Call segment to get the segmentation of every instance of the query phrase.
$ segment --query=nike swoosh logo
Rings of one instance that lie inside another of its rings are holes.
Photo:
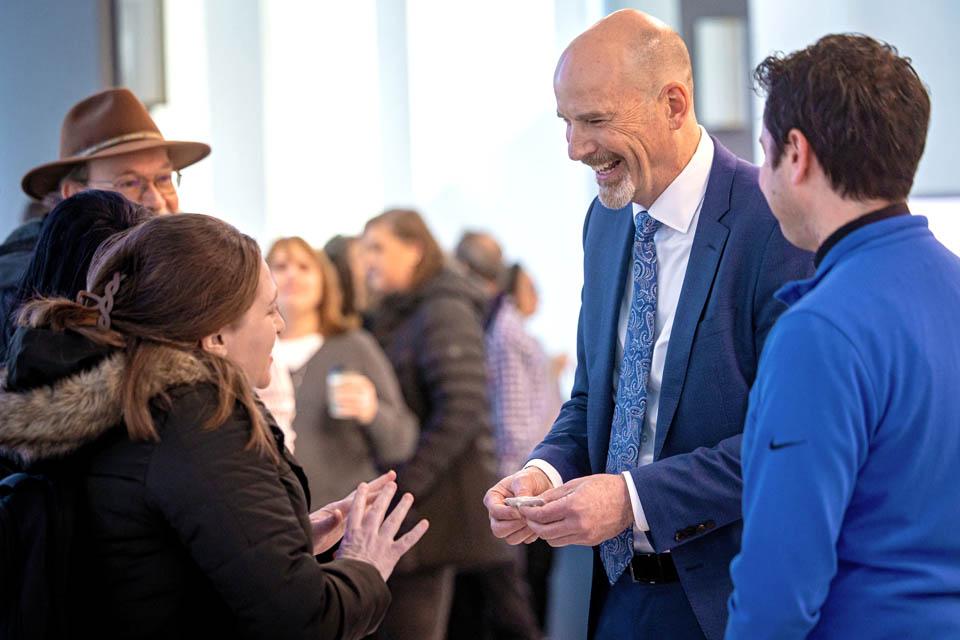
[[[803,444],[807,441],[805,440],[787,441],[778,443],[771,440],[769,444],[769,450],[774,451],[802,444]]]

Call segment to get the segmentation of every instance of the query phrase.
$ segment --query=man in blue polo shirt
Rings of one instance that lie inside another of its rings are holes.
[[[860,35],[832,35],[790,56],[766,58],[755,74],[767,97],[761,141],[766,157],[758,181],[788,241],[816,253],[816,275],[785,286],[776,295],[791,307],[781,316],[767,340],[750,398],[742,445],[744,529],[741,552],[730,565],[734,586],[726,638],[960,638],[960,497],[957,469],[960,458],[960,261],[933,237],[923,217],[911,215],[905,203],[924,147],[931,100],[911,63],[892,47]]]

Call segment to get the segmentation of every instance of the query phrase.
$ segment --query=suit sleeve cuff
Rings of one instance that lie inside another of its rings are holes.
[[[563,483],[562,479],[558,471],[549,463],[541,459],[532,459],[527,462],[524,468],[534,467],[539,469],[545,473],[554,488],[561,486]]]
[[[646,532],[650,530],[645,514],[640,501],[633,477],[629,471],[624,471],[622,474],[625,480],[631,503],[636,528],[641,531]]]

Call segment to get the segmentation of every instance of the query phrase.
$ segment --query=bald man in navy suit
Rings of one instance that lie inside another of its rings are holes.
[[[812,273],[812,256],[787,244],[758,187],[756,168],[733,155],[698,125],[694,111],[692,73],[687,49],[677,33],[642,12],[627,10],[613,13],[573,41],[560,58],[554,80],[558,114],[566,124],[569,157],[593,168],[600,190],[583,223],[584,279],[578,335],[578,363],[572,395],[546,438],[535,448],[523,469],[499,482],[485,497],[494,533],[514,545],[541,538],[556,546],[574,544],[595,546],[590,631],[595,638],[722,638],[727,613],[726,602],[732,588],[727,566],[741,544],[740,442],[748,395],[765,338],[784,306],[772,296],[783,283]],[[503,500],[519,496],[540,496],[544,506],[507,506]]]

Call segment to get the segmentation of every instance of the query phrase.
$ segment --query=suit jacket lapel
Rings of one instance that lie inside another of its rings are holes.
[[[714,159],[676,312],[665,362],[658,412],[654,458],[659,458],[677,409],[685,378],[695,331],[712,286],[729,231],[719,220],[729,210],[732,184],[737,158],[723,147],[714,138],[715,148]]]
[[[597,369],[601,374],[599,387],[601,414],[595,424],[602,425],[594,434],[596,439],[591,449],[591,467],[602,472],[605,467],[613,413],[613,378],[616,362],[619,316],[626,280],[630,276],[633,257],[633,242],[635,231],[632,213],[632,205],[616,211],[600,211],[608,227],[603,229],[601,237],[609,239],[604,249],[607,253],[606,259],[597,262],[603,267],[595,276],[598,280],[594,285],[601,292],[598,301],[598,308],[602,313],[600,325],[603,334],[595,336],[597,348],[595,352],[602,358]]]

